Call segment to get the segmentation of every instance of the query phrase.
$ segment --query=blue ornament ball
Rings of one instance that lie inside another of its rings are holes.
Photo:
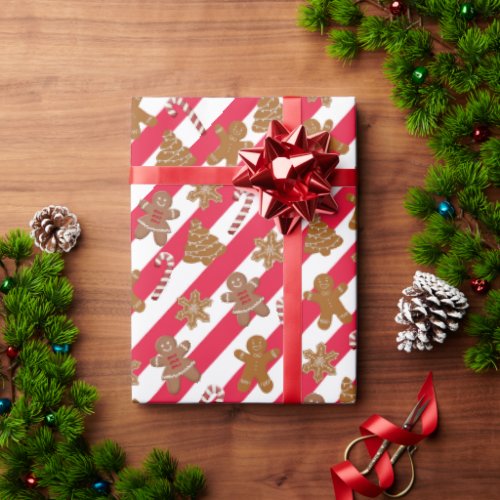
[[[92,489],[97,492],[100,493],[104,494],[108,494],[110,490],[110,484],[108,481],[102,480],[97,480],[99,481],[95,481],[92,485]]]
[[[453,206],[449,201],[445,200],[442,200],[438,205],[437,210],[439,214],[443,217],[448,218],[453,218],[455,215],[455,210]]]
[[[0,398],[0,415],[3,415],[9,412],[12,406],[12,403],[10,399],[6,398]]]
[[[57,353],[66,354],[70,352],[70,344],[52,344],[52,349],[54,353]]]

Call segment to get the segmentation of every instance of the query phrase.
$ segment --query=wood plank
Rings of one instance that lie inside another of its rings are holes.
[[[397,422],[406,415],[428,370],[434,370],[441,417],[440,431],[416,453],[418,480],[410,498],[461,499],[496,498],[499,486],[496,451],[500,446],[497,374],[474,375],[463,368],[462,353],[473,341],[461,332],[449,339],[443,347],[429,353],[405,355],[395,351],[396,326],[393,321],[400,290],[410,282],[415,268],[406,251],[410,236],[420,225],[405,213],[401,203],[408,186],[421,183],[431,156],[424,141],[407,136],[402,115],[389,101],[390,85],[381,75],[381,54],[364,55],[349,68],[334,62],[324,55],[326,39],[296,27],[296,2],[281,0],[252,1],[90,0],[3,0],[0,16],[0,96],[2,152],[0,162],[3,209],[0,214],[1,230],[26,225],[36,209],[51,203],[67,204],[80,218],[84,231],[79,248],[68,257],[68,274],[77,289],[73,317],[83,332],[74,353],[79,359],[79,375],[98,386],[102,396],[96,415],[89,419],[89,439],[115,438],[126,447],[131,464],[138,464],[153,446],[169,448],[184,463],[197,463],[207,471],[210,499],[324,499],[333,497],[328,465],[340,461],[347,442],[357,435],[358,424],[375,411]],[[359,112],[360,217],[359,286],[360,314],[359,366],[360,402],[350,407],[211,406],[143,407],[130,403],[129,322],[129,203],[128,180],[130,96],[137,95],[356,95]]]

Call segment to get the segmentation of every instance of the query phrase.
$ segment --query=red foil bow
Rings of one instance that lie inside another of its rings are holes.
[[[277,227],[282,234],[290,234],[303,218],[310,222],[316,213],[323,214],[333,214],[337,212],[338,207],[331,193],[332,185],[330,181],[339,160],[337,153],[327,153],[330,137],[327,131],[307,136],[304,125],[300,125],[290,132],[281,122],[274,120],[270,123],[263,147],[240,150],[239,155],[246,165],[233,178],[233,184],[238,187],[256,190],[260,196],[260,214],[267,219],[273,218]]]

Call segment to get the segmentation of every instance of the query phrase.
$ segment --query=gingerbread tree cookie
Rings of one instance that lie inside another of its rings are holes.
[[[320,329],[327,330],[331,325],[333,316],[337,316],[343,324],[349,323],[352,319],[352,315],[349,313],[340,300],[340,296],[347,290],[347,285],[343,283],[334,288],[333,280],[331,276],[327,274],[320,274],[315,278],[314,283],[315,291],[308,291],[304,292],[304,298],[318,304],[320,308],[320,314],[317,325]]]
[[[226,165],[233,166],[237,164],[238,160],[238,154],[241,149],[253,147],[252,142],[242,140],[247,134],[247,127],[242,121],[234,121],[228,126],[227,131],[219,123],[215,127],[215,133],[218,135],[220,143],[216,150],[214,151],[208,156],[207,161],[208,165],[216,165],[225,159]]]
[[[155,346],[158,354],[149,361],[153,367],[164,367],[161,378],[165,383],[170,394],[175,395],[180,391],[181,377],[184,377],[192,382],[198,382],[202,376],[196,367],[195,361],[185,357],[190,348],[190,344],[187,340],[177,345],[176,339],[170,336],[161,336],[156,342]]]
[[[339,356],[339,353],[332,351],[327,353],[327,347],[325,343],[321,342],[316,346],[316,350],[315,352],[310,349],[306,349],[303,353],[304,356],[308,361],[302,365],[302,371],[305,373],[313,372],[313,378],[316,383],[320,383],[326,375],[336,375],[336,369],[330,363]]]
[[[182,142],[177,138],[172,130],[165,130],[163,137],[163,141],[160,146],[160,150],[156,157],[156,166],[190,166],[196,164],[196,159],[190,152],[189,148],[183,146]]]
[[[267,132],[269,124],[272,120],[282,120],[282,106],[278,97],[261,97],[257,105],[257,109],[254,115],[254,121],[252,128],[253,132],[263,133]]]
[[[265,238],[255,238],[254,240],[257,250],[253,252],[251,258],[257,262],[262,260],[265,269],[268,270],[273,266],[275,262],[283,262],[283,239],[279,240],[275,231],[271,230]]]
[[[349,222],[349,228],[353,230],[357,229],[356,209],[356,207],[353,214],[353,215],[350,221]],[[346,200],[350,202],[355,204],[356,202],[356,197],[353,193],[348,193],[346,196]]]
[[[202,262],[206,266],[212,263],[215,259],[226,251],[226,247],[220,242],[216,236],[210,234],[209,230],[203,227],[201,221],[197,219],[192,219],[190,225],[188,238],[183,259],[185,262],[192,263]]]
[[[339,403],[353,403],[356,398],[356,388],[354,385],[352,380],[348,377],[344,377],[341,383],[341,393],[339,399]]]
[[[253,278],[248,281],[245,275],[239,272],[235,272],[228,277],[226,284],[229,290],[221,296],[222,302],[235,302],[232,311],[237,317],[238,324],[244,327],[248,325],[250,321],[250,313],[253,312],[258,315],[263,317],[268,316],[270,312],[269,308],[264,302],[264,297],[254,292],[259,283],[259,278]]]
[[[131,124],[131,138],[135,139],[139,137],[141,133],[140,123],[141,123],[148,127],[156,126],[157,122],[157,118],[154,116],[149,114],[139,107],[143,97],[132,97]]]
[[[140,276],[140,270],[133,270],[131,278],[132,278],[131,301],[131,306],[134,311],[138,312],[142,312],[145,310],[146,306],[145,302],[137,296],[134,292],[133,288],[135,284],[138,280]]]
[[[180,297],[177,302],[183,308],[176,315],[176,319],[181,320],[187,319],[187,324],[189,329],[193,329],[198,325],[198,321],[205,322],[210,322],[210,316],[206,313],[204,309],[212,305],[212,300],[208,298],[201,299],[199,290],[194,290],[190,295],[189,300],[185,297]]]
[[[139,205],[147,214],[139,219],[135,234],[136,239],[143,239],[152,231],[155,243],[160,246],[164,246],[167,241],[168,235],[171,231],[168,221],[178,218],[180,214],[179,210],[170,208],[172,204],[172,198],[170,194],[164,191],[159,191],[154,194],[151,203],[144,199],[140,201]]]
[[[223,186],[220,185],[195,185],[193,191],[188,192],[187,199],[193,202],[199,201],[199,207],[203,210],[208,209],[210,202],[217,203],[221,203],[223,199],[221,194],[217,190]]]
[[[305,240],[304,248],[304,252],[310,254],[319,253],[324,256],[330,255],[331,251],[339,246],[343,243],[343,239],[336,233],[334,229],[329,227],[326,223],[322,221],[320,217],[316,216],[309,226]]]
[[[268,363],[277,358],[280,354],[280,349],[272,349],[266,352],[267,346],[267,342],[265,338],[256,334],[250,338],[246,345],[248,352],[239,349],[234,352],[236,358],[244,362],[245,366],[237,387],[240,392],[249,392],[252,381],[256,380],[260,389],[265,393],[271,392],[273,388],[273,383],[268,373],[267,368]]]

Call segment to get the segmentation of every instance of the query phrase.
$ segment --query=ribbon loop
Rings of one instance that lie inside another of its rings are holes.
[[[363,437],[355,441],[363,440],[371,458],[377,455],[380,446],[385,440],[405,446],[413,446],[434,432],[438,423],[438,415],[437,404],[432,379],[432,373],[429,373],[418,395],[419,400],[425,399],[427,406],[421,415],[422,423],[422,429],[421,433],[412,432],[395,425],[378,415],[373,415],[360,425],[360,430]],[[369,481],[348,459],[330,468],[335,494],[337,500],[353,500],[353,493],[357,492],[372,498],[381,494],[391,487],[394,481],[394,467],[388,452],[384,451],[374,466],[378,481],[378,485]]]
[[[316,213],[333,214],[337,212],[338,207],[331,193],[333,172],[339,161],[337,153],[328,153],[330,134],[326,132],[320,132],[308,137],[305,127],[301,124],[290,130],[281,122],[274,120],[270,123],[263,147],[240,150],[240,157],[246,165],[233,178],[234,186],[256,190],[260,195],[260,214],[265,218],[275,220],[276,226],[282,234],[288,234],[297,226],[301,219],[312,221]]]

